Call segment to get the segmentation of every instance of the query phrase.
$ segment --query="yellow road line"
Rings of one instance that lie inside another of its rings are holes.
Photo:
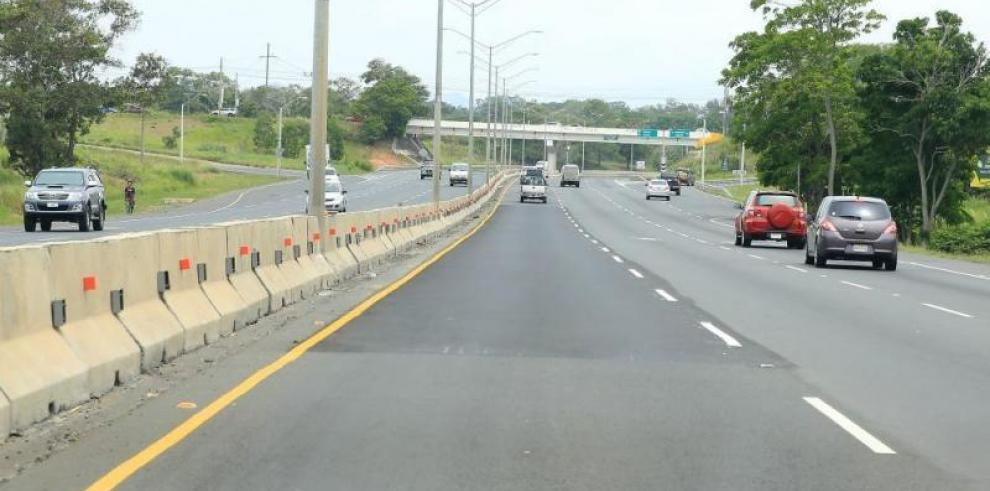
[[[363,314],[376,304],[405,285],[474,235],[493,217],[498,208],[498,205],[487,214],[483,220],[466,234],[427,260],[393,283],[377,292],[272,363],[255,372],[226,393],[174,428],[162,437],[116,467],[89,486],[85,491],[104,491],[114,489],[158,457],[182,441],[226,408],[267,379],[299,358],[308,351]],[[508,185],[498,199],[502,199],[508,189]]]

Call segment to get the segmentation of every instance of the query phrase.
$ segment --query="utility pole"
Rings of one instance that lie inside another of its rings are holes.
[[[471,30],[470,64],[469,127],[468,172],[468,181],[467,192],[469,196],[473,189],[473,167],[472,167],[474,156],[474,131],[475,81],[475,42],[476,4],[471,3]]]
[[[282,164],[283,154],[283,112],[284,106],[279,108],[278,117],[277,145],[276,151],[277,161],[276,176],[280,178],[280,172]]]
[[[441,128],[442,106],[442,74],[443,40],[443,12],[444,0],[438,0],[437,29],[436,64],[435,85],[434,120],[433,149],[433,153],[435,165],[433,175],[433,202],[435,207],[439,210],[440,192],[440,174],[442,173],[441,154]]]
[[[744,139],[741,142],[740,164],[739,171],[739,182],[741,186],[744,182],[745,164],[745,155],[746,143]],[[746,124],[744,122],[743,127],[743,135],[745,135]]]
[[[526,139],[525,137],[521,139],[522,150],[521,163],[522,167],[526,165]],[[524,101],[523,110],[523,121],[522,123],[524,127],[527,125],[526,119],[526,111],[527,107]]]
[[[272,58],[276,58],[278,57],[271,54],[271,44],[267,42],[266,47],[266,55],[259,57],[265,59],[266,66],[265,67],[265,88],[269,88],[270,72],[270,62]]]
[[[311,99],[310,136],[311,154],[313,160],[310,165],[309,215],[316,216],[321,231],[326,231],[326,218],[324,204],[325,177],[327,157],[326,153],[328,101],[328,86],[329,28],[330,0],[315,0],[313,60],[313,78]]]
[[[219,80],[220,88],[218,104],[218,111],[222,112],[223,108],[224,94],[225,89],[224,76],[224,60],[222,56],[220,59],[220,82]]]
[[[180,132],[179,153],[180,165],[184,163],[184,125],[185,107],[186,105],[184,101],[180,107]]]
[[[514,107],[510,100],[509,105],[509,124],[507,133],[508,143],[508,164],[512,166],[512,158],[513,154],[512,150],[513,144],[513,138],[511,138],[511,132],[513,131],[514,121]]]
[[[493,115],[492,108],[492,83],[493,47],[489,46],[488,90],[487,104],[488,116],[486,138],[486,184],[489,183],[492,171],[491,167],[492,159],[492,119]]]
[[[705,185],[706,159],[707,135],[708,134],[707,127],[707,116],[703,116],[702,150],[701,173],[701,182],[703,188]]]

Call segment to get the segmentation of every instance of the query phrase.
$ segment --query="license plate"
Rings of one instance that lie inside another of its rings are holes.
[[[58,208],[59,204],[55,202],[49,202],[45,204],[47,208]]]
[[[864,254],[872,252],[872,246],[863,244],[855,244],[851,246],[851,248],[853,253],[860,253]]]
[[[784,237],[785,236],[781,233],[770,233],[770,239],[773,240],[782,240]]]

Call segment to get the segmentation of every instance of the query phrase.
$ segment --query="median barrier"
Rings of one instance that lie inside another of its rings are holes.
[[[227,272],[228,280],[248,306],[245,319],[254,322],[271,312],[271,296],[259,277],[255,273],[255,259],[260,255],[253,237],[252,224],[245,222],[235,222],[219,225],[225,230],[226,240],[226,255],[229,267]]]
[[[359,224],[362,219],[361,214],[356,212],[337,215],[344,239],[344,244],[349,253],[354,257],[357,264],[357,269],[356,273],[362,273],[370,270],[371,264],[371,258],[367,256],[366,251],[360,245],[361,239],[363,235],[363,231]]]
[[[290,290],[292,302],[297,302],[312,295],[314,291],[311,277],[303,270],[296,257],[297,248],[291,217],[282,217],[267,220],[272,232],[278,238],[276,251],[281,251],[282,260],[278,263],[278,268],[282,273]]]
[[[313,257],[316,246],[313,236],[309,235],[308,216],[293,216],[289,218],[293,233],[293,254],[304,275],[308,278],[309,291],[311,295],[325,287],[325,278],[328,274],[328,269],[318,264]]]
[[[324,256],[334,269],[336,271],[337,281],[342,281],[350,278],[357,274],[358,265],[357,261],[346,246],[346,233],[343,231],[339,213],[336,215],[331,215],[327,220],[326,239],[322,243]]]
[[[271,222],[267,220],[246,222],[251,239],[256,248],[254,256],[254,271],[269,293],[270,299],[270,306],[269,313],[274,312],[294,302],[291,288],[282,271],[278,266],[283,260],[282,240],[277,235]]]
[[[396,253],[396,249],[394,244],[388,236],[388,228],[389,224],[390,208],[373,211],[371,215],[373,221],[372,237],[376,242],[378,247],[382,248],[385,251],[380,259],[383,260],[390,257],[394,257]]]
[[[330,262],[324,253],[323,243],[328,240],[326,234],[321,231],[317,217],[304,217],[294,217],[293,221],[300,220],[305,227],[307,236],[306,251],[314,267],[318,274],[321,289],[328,289],[338,282],[338,274],[337,269]]]
[[[222,227],[195,228],[197,243],[197,257],[200,262],[196,265],[202,290],[220,316],[220,335],[225,336],[250,324],[257,320],[257,311],[251,308],[228,279],[230,269],[227,254],[227,230]]]
[[[128,258],[128,267],[119,267],[112,270],[119,282],[113,288],[120,288],[122,301],[116,316],[141,349],[141,369],[147,371],[177,357],[184,351],[184,327],[161,300],[158,289],[159,239],[153,232],[116,236],[105,241],[104,246],[105,255],[109,258]]]
[[[87,391],[92,396],[98,396],[132,379],[140,373],[140,349],[125,327],[114,315],[123,304],[122,271],[118,264],[119,257],[111,256],[107,241],[98,240],[51,244],[47,246],[51,262],[49,271],[52,290],[46,299],[52,302],[64,302],[64,323],[57,329],[80,360],[87,365]]]
[[[6,439],[10,432],[10,411],[9,402],[2,392],[0,392],[0,444]]]
[[[87,388],[87,367],[72,350],[68,343],[56,330],[61,324],[61,303],[51,301],[50,259],[47,249],[37,246],[0,249],[0,390],[9,401],[9,425],[11,431],[17,431],[46,418],[59,411],[90,399]]]
[[[354,214],[355,224],[357,230],[357,249],[361,250],[369,265],[379,264],[384,257],[386,251],[381,243],[376,240],[374,236],[375,224],[377,220],[375,212],[366,211]]]
[[[197,232],[193,229],[185,230],[165,230],[156,232],[159,242],[159,266],[158,281],[162,299],[184,328],[185,351],[188,352],[219,340],[221,329],[221,316],[213,306],[200,286],[202,276],[201,258],[196,255],[198,251]]]

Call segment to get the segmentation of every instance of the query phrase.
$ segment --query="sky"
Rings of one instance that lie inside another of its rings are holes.
[[[496,65],[527,53],[539,53],[502,70],[503,76],[525,71],[508,83],[510,92],[542,101],[597,97],[612,101],[624,101],[634,107],[662,102],[669,98],[698,103],[723,95],[716,81],[732,55],[729,43],[738,33],[762,28],[762,16],[749,9],[750,0],[500,0],[476,19],[476,39],[484,44],[495,44],[529,30],[542,30],[543,34],[526,36],[496,53]],[[174,64],[205,72],[218,69],[223,56],[225,74],[238,77],[243,87],[264,84],[266,42],[272,45],[271,78],[274,85],[307,84],[312,62],[313,0],[130,0],[143,13],[138,29],[124,37],[115,55],[129,65],[140,52],[157,52]],[[432,93],[435,81],[437,0],[331,0],[330,75],[358,78],[369,60],[380,57],[421,77]],[[875,0],[872,6],[889,18],[880,30],[867,36],[863,41],[888,42],[898,19],[932,15],[936,9],[948,9],[963,16],[965,28],[982,41],[990,39],[990,0]],[[470,88],[469,41],[451,31],[444,38],[443,100],[465,106]],[[469,33],[470,17],[446,0],[444,26]],[[487,91],[487,72],[479,62],[475,85],[478,98]]]

